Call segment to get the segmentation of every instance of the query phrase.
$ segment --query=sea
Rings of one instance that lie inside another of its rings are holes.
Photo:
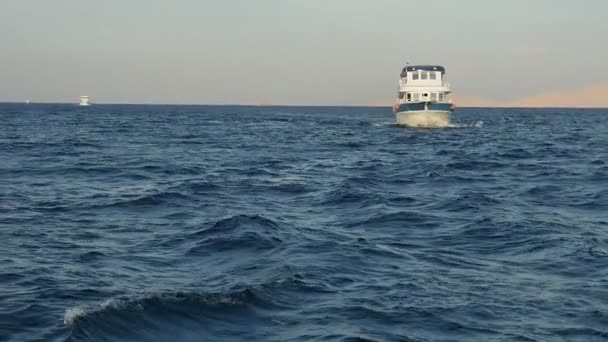
[[[608,109],[457,108],[448,127],[429,129],[397,126],[390,107],[305,107],[136,105],[0,104],[0,341],[560,341],[608,341]]]

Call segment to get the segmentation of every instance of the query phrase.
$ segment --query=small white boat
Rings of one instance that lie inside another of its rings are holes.
[[[448,96],[451,92],[450,85],[444,81],[445,73],[445,68],[438,65],[407,65],[403,69],[400,76],[398,98],[393,108],[396,118],[397,124],[415,127],[448,127],[450,124],[450,115],[454,110],[454,106]]]
[[[80,99],[80,106],[90,106],[89,97],[90,96],[81,96]]]

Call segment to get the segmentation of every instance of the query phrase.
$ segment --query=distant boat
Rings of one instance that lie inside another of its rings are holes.
[[[450,114],[454,111],[454,107],[451,101],[447,97],[451,91],[449,83],[444,81],[445,71],[444,67],[437,65],[407,65],[403,69],[400,76],[398,98],[393,108],[396,118],[397,124],[415,127],[447,127],[450,123]]]
[[[26,100],[25,102],[26,104],[30,104],[30,100]]]
[[[90,106],[89,100],[89,96],[81,96],[80,99],[80,106]]]

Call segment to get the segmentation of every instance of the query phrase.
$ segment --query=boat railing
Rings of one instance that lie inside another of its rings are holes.
[[[407,86],[405,85],[414,86],[428,86],[428,84],[412,83],[406,81],[408,80],[404,79],[400,79],[398,83],[401,86]],[[448,88],[452,85],[448,82],[442,82],[441,85]]]

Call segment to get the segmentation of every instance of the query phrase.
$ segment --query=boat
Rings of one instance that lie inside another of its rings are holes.
[[[399,84],[398,97],[393,107],[393,112],[395,113],[397,124],[412,127],[448,127],[450,124],[450,118],[451,114],[454,110],[454,106],[448,96],[451,93],[450,84],[445,81],[445,76],[446,72],[445,68],[439,65],[412,65],[406,64],[400,75]]]
[[[81,96],[80,99],[80,106],[90,106],[89,97],[90,96]]]

